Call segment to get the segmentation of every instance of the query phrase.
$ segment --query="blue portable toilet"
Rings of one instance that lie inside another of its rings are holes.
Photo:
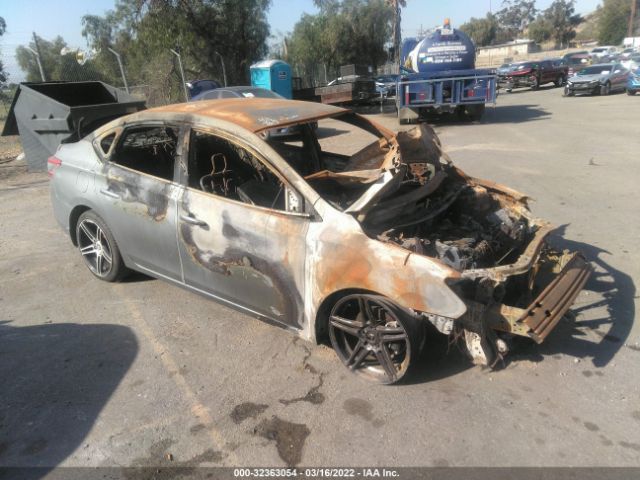
[[[250,67],[251,77],[251,82],[252,86],[268,89],[273,91],[288,99],[292,99],[292,88],[291,69],[290,65],[283,61],[279,60],[264,60],[255,64]]]

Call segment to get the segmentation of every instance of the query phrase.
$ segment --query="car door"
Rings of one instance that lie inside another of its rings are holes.
[[[612,85],[614,89],[622,89],[626,88],[627,77],[628,73],[624,66],[620,64],[616,64],[613,68],[613,85]]]
[[[544,61],[541,63],[542,73],[542,79],[541,83],[543,84],[555,81],[556,73],[555,69],[551,61]]]
[[[188,160],[182,181],[185,188],[178,203],[178,241],[185,282],[188,286],[256,314],[296,328],[302,328],[306,245],[306,235],[311,217],[302,211],[303,201],[301,196],[291,188],[286,180],[258,153],[239,139],[223,132],[194,126],[188,138]]]
[[[107,152],[96,176],[96,196],[101,199],[100,214],[109,226],[128,264],[138,269],[180,281],[182,276],[176,238],[177,197],[182,187],[174,181],[175,165],[181,154],[181,126],[177,124],[168,124],[161,122],[150,122],[127,126],[115,140],[115,145]]]

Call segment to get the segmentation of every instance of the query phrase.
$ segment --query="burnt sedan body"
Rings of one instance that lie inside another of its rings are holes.
[[[348,110],[315,103],[264,99],[230,99],[159,107],[117,119],[77,142],[62,145],[49,161],[52,201],[57,221],[66,229],[92,273],[105,281],[119,281],[129,269],[139,271],[187,288],[291,330],[310,341],[328,339],[343,363],[352,371],[382,383],[394,383],[407,375],[422,347],[427,323],[460,341],[476,363],[491,365],[507,351],[506,335],[521,335],[541,343],[569,308],[589,277],[590,265],[577,253],[551,251],[544,240],[552,227],[531,215],[524,195],[502,186],[467,176],[449,161],[433,131],[425,125],[397,135]],[[312,124],[326,119],[340,123],[370,139],[351,156],[333,152],[330,147],[340,140],[320,141]],[[301,130],[301,141],[264,140],[261,131],[295,125]]]

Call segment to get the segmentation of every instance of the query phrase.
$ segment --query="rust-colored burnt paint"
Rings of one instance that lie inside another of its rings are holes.
[[[250,98],[234,98],[176,104],[153,108],[145,111],[144,115],[157,113],[174,114],[189,114],[216,119],[224,120],[256,133],[273,128],[279,128],[295,124],[318,120],[338,115],[348,111],[344,109],[313,102],[294,101],[278,99]]]
[[[313,256],[314,260],[312,269],[314,305],[319,305],[323,299],[338,291],[354,289],[371,291],[388,297],[404,307],[458,319],[466,310],[464,303],[458,297],[445,283],[445,278],[457,278],[460,274],[434,259],[414,254],[398,246],[369,238],[356,225],[348,224],[323,228],[318,226],[316,249]],[[311,236],[317,233],[312,229]]]

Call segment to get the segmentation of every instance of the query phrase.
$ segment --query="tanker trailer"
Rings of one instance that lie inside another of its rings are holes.
[[[400,123],[408,123],[416,121],[428,112],[442,113],[451,112],[477,121],[482,117],[486,103],[495,103],[497,78],[491,69],[475,69],[475,47],[471,39],[462,31],[451,27],[448,19],[439,27],[422,39],[408,38],[403,42],[402,55],[396,101]]]

